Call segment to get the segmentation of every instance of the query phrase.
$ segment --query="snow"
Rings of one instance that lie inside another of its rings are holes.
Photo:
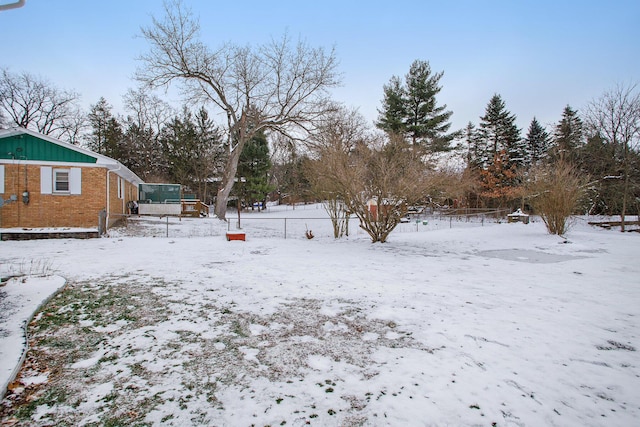
[[[119,319],[107,324],[80,317],[77,324],[105,338],[67,369],[92,373],[83,385],[82,401],[74,411],[74,424],[97,423],[109,409],[104,396],[123,393],[121,405],[154,401],[141,420],[154,425],[260,425],[383,425],[632,426],[640,417],[640,366],[638,360],[640,320],[640,235],[593,228],[580,219],[564,239],[547,234],[541,221],[532,218],[531,224],[458,221],[440,218],[400,225],[385,244],[372,244],[352,221],[350,237],[334,241],[325,212],[317,205],[241,214],[247,241],[225,241],[225,231],[235,231],[234,216],[229,227],[214,219],[133,219],[127,229],[112,230],[108,239],[1,242],[0,260],[4,266],[30,259],[44,260],[73,286],[80,286],[98,293],[109,287],[131,290],[129,311],[135,312],[145,298],[154,298],[147,323]],[[39,407],[34,417],[45,423],[71,416],[68,406]],[[304,238],[305,229],[313,229],[315,239]]]
[[[4,286],[0,287],[0,359],[0,385],[4,391],[11,380],[15,369],[21,359],[26,347],[24,327],[41,303],[47,299],[65,284],[65,280],[58,276],[43,277],[31,276],[20,278],[10,278]],[[23,379],[23,384],[32,384],[46,381],[46,377],[35,376]],[[2,269],[0,275],[17,272],[11,270],[6,270]],[[2,256],[2,267],[7,267]]]

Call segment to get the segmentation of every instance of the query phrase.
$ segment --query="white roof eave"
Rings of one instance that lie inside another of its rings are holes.
[[[22,134],[28,134],[32,136],[60,146],[86,155],[95,158],[97,165],[103,165],[120,176],[137,185],[144,182],[144,181],[124,165],[118,161],[109,157],[96,153],[92,151],[57,139],[25,128],[14,127],[7,129],[0,129],[0,137],[17,135]]]

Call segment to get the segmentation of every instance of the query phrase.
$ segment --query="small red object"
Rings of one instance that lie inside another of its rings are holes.
[[[227,241],[237,240],[240,241],[244,241],[246,240],[246,236],[245,233],[235,232],[227,232],[226,235]]]

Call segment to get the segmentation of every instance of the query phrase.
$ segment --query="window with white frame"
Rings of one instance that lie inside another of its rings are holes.
[[[59,169],[53,169],[53,189],[54,193],[70,193],[70,183],[69,170]]]
[[[69,168],[54,168],[47,166],[42,166],[40,181],[41,194],[53,194],[66,195],[64,194],[79,195],[82,193],[82,169],[73,167]]]
[[[124,179],[120,177],[119,176],[117,181],[118,185],[117,192],[119,200],[120,199],[124,199],[124,188],[125,186]]]

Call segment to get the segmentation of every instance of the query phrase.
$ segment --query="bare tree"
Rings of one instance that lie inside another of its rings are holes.
[[[74,145],[80,145],[83,140],[86,139],[86,134],[89,128],[89,125],[86,113],[80,108],[74,105],[69,111],[69,113],[61,122],[59,129],[56,133],[58,138],[65,140]]]
[[[307,165],[313,191],[317,196],[323,200],[323,204],[331,220],[335,238],[339,238],[346,234],[348,236],[348,226],[350,215],[350,211],[344,196],[344,189],[331,173],[325,173],[325,163],[334,164],[342,157],[347,156],[360,146],[369,144],[371,139],[370,133],[366,121],[357,110],[351,110],[341,107],[329,113],[321,122],[309,140],[308,146],[319,155],[320,161],[310,161]]]
[[[43,134],[55,136],[63,136],[73,128],[76,121],[78,108],[76,104],[80,96],[76,92],[57,89],[53,84],[43,79],[25,72],[18,74],[11,73],[6,69],[2,69],[0,76],[0,107],[9,118],[10,122],[20,127],[33,129]]]
[[[123,97],[123,103],[126,111],[130,113],[131,121],[137,125],[140,129],[149,129],[156,137],[160,134],[162,129],[173,117],[175,113],[174,109],[166,102],[154,94],[149,92],[146,88],[142,87],[137,89],[128,89],[126,94]]]
[[[143,64],[137,75],[139,80],[153,87],[166,87],[174,81],[180,81],[185,94],[192,100],[203,100],[213,103],[226,118],[225,131],[229,148],[229,155],[218,192],[215,213],[221,219],[225,218],[227,200],[234,182],[239,157],[245,144],[257,132],[270,130],[291,135],[298,131],[306,132],[311,124],[329,108],[327,89],[338,85],[337,62],[334,52],[327,53],[321,48],[312,48],[301,41],[294,45],[287,35],[258,47],[240,46],[228,43],[213,51],[199,40],[199,22],[179,1],[165,5],[166,15],[163,20],[153,19],[153,26],[142,29],[142,35],[151,45],[149,52],[140,58]]]
[[[586,114],[586,123],[591,132],[598,135],[614,147],[616,157],[620,159],[623,184],[623,198],[621,212],[621,231],[625,231],[625,216],[632,194],[631,190],[632,162],[632,152],[637,152],[640,142],[640,94],[637,90],[637,85],[624,85],[620,84],[589,104]]]

